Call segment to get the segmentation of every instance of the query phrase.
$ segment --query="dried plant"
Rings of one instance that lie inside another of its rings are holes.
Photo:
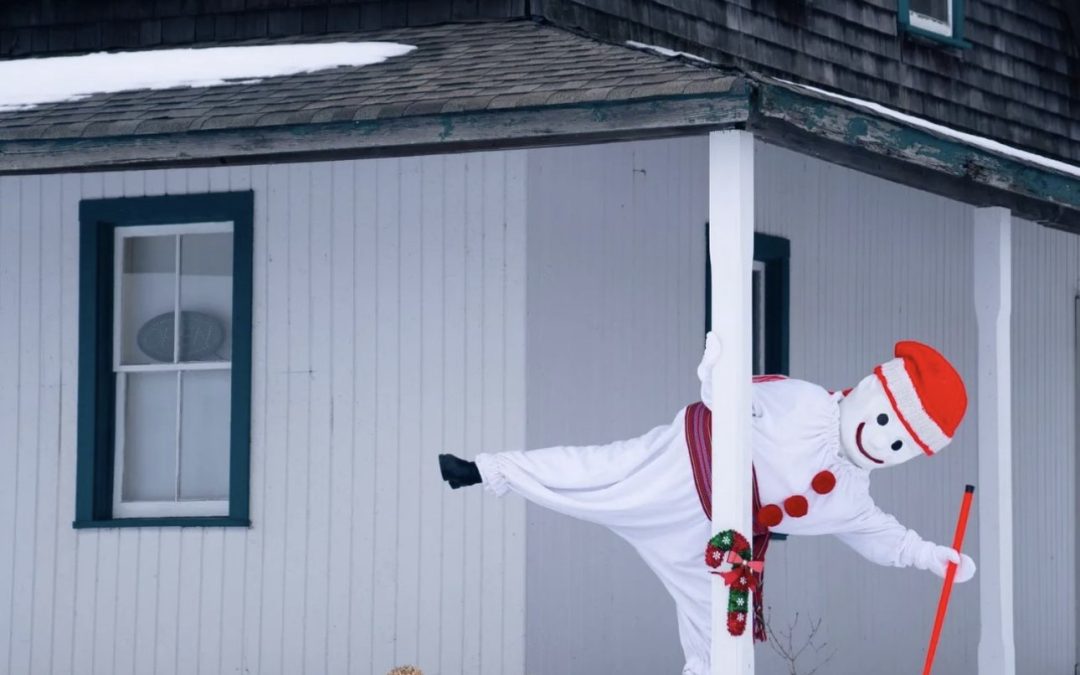
[[[391,670],[387,675],[423,675],[421,670],[412,666],[399,666]]]
[[[796,612],[792,621],[788,623],[786,629],[774,629],[771,620],[773,614],[770,606],[764,622],[769,645],[784,661],[789,675],[813,675],[829,662],[836,653],[836,648],[829,650],[822,658],[822,652],[828,648],[828,642],[819,641],[818,635],[822,622],[820,618],[816,620],[808,619],[809,627],[805,637],[801,639],[797,638],[797,627],[800,621],[800,614]],[[807,664],[799,660],[806,656]]]

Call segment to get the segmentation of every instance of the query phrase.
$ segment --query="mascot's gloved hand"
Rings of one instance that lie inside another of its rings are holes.
[[[440,469],[443,480],[449,483],[452,489],[482,483],[482,478],[477,465],[473,462],[462,459],[450,454],[439,454],[439,461]]]
[[[976,571],[976,566],[972,558],[964,554],[959,553],[952,548],[924,541],[919,543],[919,550],[915,552],[913,566],[923,570],[929,571],[943,578],[946,574],[948,563],[952,562],[959,564],[955,577],[955,582],[962,583],[971,579]]]

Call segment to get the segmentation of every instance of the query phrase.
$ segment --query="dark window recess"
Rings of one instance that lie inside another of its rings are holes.
[[[789,311],[790,243],[787,239],[771,235],[754,233],[754,264],[752,282],[752,334],[753,374],[789,374]],[[711,329],[711,263],[706,258],[706,333]],[[706,226],[706,251],[708,251],[708,226]]]

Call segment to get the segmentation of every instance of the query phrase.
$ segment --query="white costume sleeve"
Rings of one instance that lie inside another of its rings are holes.
[[[886,513],[871,502],[870,506],[854,520],[850,528],[835,534],[839,539],[870,561],[885,566],[906,567],[915,564],[917,555],[924,542],[916,532],[901,525],[895,517]]]

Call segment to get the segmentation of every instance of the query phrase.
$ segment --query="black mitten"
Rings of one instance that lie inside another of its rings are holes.
[[[447,481],[452,489],[482,483],[482,478],[477,466],[474,462],[462,459],[450,454],[439,454],[439,461],[440,469],[443,480]]]

